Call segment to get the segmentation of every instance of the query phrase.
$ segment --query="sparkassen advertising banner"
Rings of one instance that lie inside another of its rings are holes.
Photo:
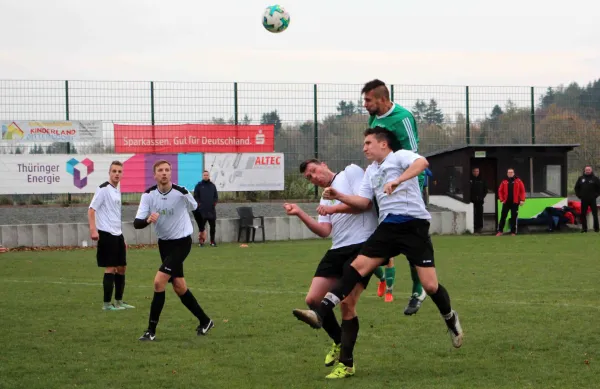
[[[214,183],[219,191],[271,191],[284,189],[284,153],[279,153],[206,153],[204,163],[205,169],[209,171],[211,181]]]
[[[128,125],[114,124],[115,151],[119,153],[172,153],[195,152],[230,153],[259,152],[274,152],[274,125],[223,125],[201,124],[151,125]]]
[[[172,167],[172,181],[191,190],[202,179],[203,163],[203,156],[200,152],[186,154],[100,154],[78,155],[53,155],[33,154],[3,155],[0,159],[0,173],[2,177],[0,184],[0,194],[94,193],[99,185],[107,181],[109,176],[109,169],[112,161],[118,160],[124,165],[120,188],[122,193],[139,193],[156,184],[152,169],[154,162],[160,159],[168,161]]]
[[[102,121],[28,121],[0,121],[1,135],[2,141],[35,142],[69,142],[93,140],[100,140],[102,137]]]

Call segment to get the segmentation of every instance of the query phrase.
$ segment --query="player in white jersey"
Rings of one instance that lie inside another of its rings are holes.
[[[425,207],[421,193],[417,176],[429,166],[425,158],[411,151],[400,150],[394,153],[390,147],[393,137],[390,131],[380,127],[375,127],[365,131],[365,137],[363,150],[367,158],[374,162],[367,168],[358,196],[345,195],[332,187],[326,188],[322,196],[326,199],[335,199],[355,208],[366,209],[371,208],[374,195],[379,203],[379,225],[363,246],[360,253],[350,266],[345,268],[341,282],[328,292],[318,308],[314,310],[297,310],[297,317],[316,328],[322,327],[322,319],[338,304],[351,294],[356,284],[378,266],[385,265],[387,259],[403,253],[409,262],[415,266],[424,289],[436,305],[446,324],[454,347],[458,348],[462,345],[463,333],[457,313],[452,309],[448,292],[438,281],[434,261],[434,252],[429,233],[429,221],[431,217]]]
[[[158,160],[153,167],[154,177],[158,185],[149,188],[142,196],[134,222],[134,228],[142,229],[154,222],[158,241],[158,245],[162,263],[154,279],[154,296],[151,304],[148,328],[138,340],[151,341],[155,340],[156,329],[165,301],[165,291],[167,283],[171,283],[176,294],[180,297],[181,301],[198,319],[200,323],[196,329],[198,335],[205,335],[214,325],[213,321],[207,316],[187,286],[184,278],[183,263],[191,251],[192,243],[191,235],[193,230],[189,212],[195,210],[198,205],[193,196],[186,188],[171,183],[171,164],[164,160]]]
[[[297,216],[313,232],[323,238],[332,235],[332,246],[325,254],[317,267],[305,300],[309,308],[316,309],[325,295],[341,277],[345,266],[349,266],[359,253],[362,246],[377,226],[377,219],[374,209],[364,210],[356,210],[338,201],[321,199],[319,213],[328,215],[318,217],[318,221],[309,216],[295,204],[284,204],[287,214]],[[341,328],[332,311],[323,317],[322,327],[333,341],[332,347],[325,359],[325,366],[335,366],[333,370],[326,378],[342,378],[354,375],[353,351],[359,330],[359,323],[355,307],[361,293],[367,287],[371,274],[361,279],[341,305],[342,321]],[[313,184],[322,187],[335,187],[339,192],[351,195],[358,194],[364,171],[357,165],[350,165],[337,174],[332,172],[326,164],[316,159],[310,159],[300,164],[300,172]]]
[[[88,209],[88,218],[91,240],[98,241],[97,250],[97,266],[105,268],[103,279],[104,300],[103,310],[107,311],[122,310],[135,307],[124,302],[123,297],[125,285],[126,259],[126,246],[122,231],[122,221],[121,194],[118,187],[123,171],[123,164],[119,161],[113,161],[109,168],[109,181],[105,182],[98,187]],[[111,303],[114,287],[115,293],[115,304]]]

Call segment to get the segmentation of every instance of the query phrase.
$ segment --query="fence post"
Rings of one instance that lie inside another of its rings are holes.
[[[152,130],[153,148],[153,152],[157,151],[156,150],[155,131],[155,115],[154,94],[154,82],[150,80],[150,97],[151,119]]]
[[[530,95],[531,101],[531,140],[532,144],[536,144],[535,125],[535,108],[534,87],[531,87],[531,97]]]
[[[317,84],[313,84],[313,105],[314,115],[313,119],[314,123],[314,158],[319,159],[318,142],[318,115],[317,92]],[[314,194],[316,200],[318,197],[318,188],[315,184],[314,189]]]
[[[237,82],[234,82],[234,124],[237,125],[239,124],[239,120],[238,101],[238,86]]]
[[[394,101],[394,87],[393,83],[390,87],[390,100],[393,101]]]
[[[151,119],[151,125],[154,126],[155,124],[155,115],[154,96],[154,83],[152,80],[150,83],[150,91]]]
[[[471,144],[470,127],[470,109],[469,104],[470,106],[469,86],[466,86],[466,144],[469,145]]]
[[[234,97],[234,123],[236,126],[239,124],[238,109],[238,86],[237,82],[234,82],[233,87]],[[242,192],[238,191],[239,192],[234,192],[235,198],[238,199],[243,199],[246,192]],[[268,195],[269,200],[270,198],[270,194],[271,192],[269,190]],[[252,192],[248,192],[250,196],[251,194],[252,196]]]
[[[69,87],[68,80],[65,80],[65,106],[66,120],[68,121],[70,120],[69,101]],[[71,195],[71,193],[67,193],[67,201],[70,206],[72,200]],[[70,154],[70,150],[71,146],[70,142],[67,142],[67,154]]]

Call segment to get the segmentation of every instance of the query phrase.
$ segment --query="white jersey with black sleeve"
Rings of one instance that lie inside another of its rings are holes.
[[[115,187],[107,181],[102,184],[97,188],[93,198],[88,208],[95,210],[95,217],[97,230],[106,232],[116,236],[122,235],[122,217],[121,194],[118,188]]]
[[[189,236],[193,233],[193,226],[190,217],[189,212],[195,210],[198,205],[192,194],[184,187],[173,184],[171,190],[166,193],[161,193],[156,186],[147,189],[142,196],[136,216],[136,219],[146,220],[153,213],[158,213],[159,216],[155,226],[157,237],[162,240],[173,240],[183,238]]]
[[[416,219],[431,220],[431,215],[427,210],[422,196],[417,176],[402,183],[388,196],[383,190],[385,184],[393,181],[399,177],[408,169],[411,164],[423,156],[408,150],[400,150],[398,151],[389,153],[385,160],[380,163],[374,162],[367,168],[360,188],[359,195],[370,200],[375,196],[379,205],[379,222],[381,223],[389,215],[398,215],[411,217]]]
[[[348,246],[365,242],[377,227],[377,219],[374,207],[369,210],[358,214],[338,213],[326,216],[319,216],[318,223],[329,223],[332,227],[332,249]],[[352,163],[342,171],[336,174],[330,186],[337,190],[338,192],[349,195],[358,195],[363,177],[364,173],[363,169]],[[320,205],[333,206],[341,203],[337,200],[326,200],[321,198]]]

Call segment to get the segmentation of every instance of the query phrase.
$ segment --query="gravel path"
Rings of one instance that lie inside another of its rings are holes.
[[[76,223],[87,223],[87,206],[77,206],[67,207],[29,206],[27,207],[0,207],[0,225],[39,224]],[[236,208],[242,206],[251,206],[256,216],[274,217],[281,216],[285,216],[281,202],[271,202],[269,203],[221,203],[217,205],[217,214],[219,218],[238,218]],[[123,207],[123,221],[133,221],[137,210],[137,205],[127,205]],[[315,210],[319,203],[310,202],[312,203],[298,203],[299,206],[310,215],[316,215]],[[429,208],[430,212],[441,210],[437,207],[431,205]]]

